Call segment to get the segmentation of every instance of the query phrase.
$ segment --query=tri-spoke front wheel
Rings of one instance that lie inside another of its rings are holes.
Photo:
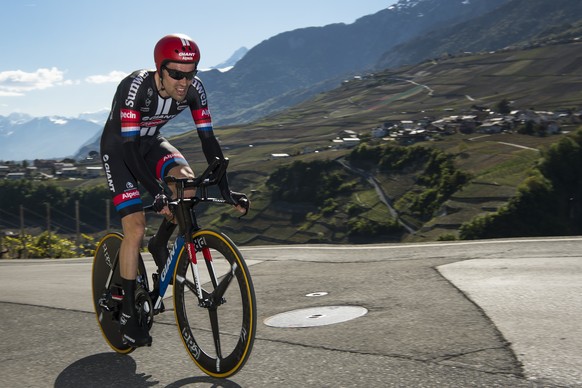
[[[195,364],[205,373],[214,377],[224,378],[232,375],[239,371],[248,359],[253,345],[256,329],[256,302],[253,285],[248,268],[241,254],[232,241],[223,234],[208,230],[200,230],[193,235],[193,244],[195,248],[197,265],[193,265],[186,245],[180,253],[174,274],[174,301],[176,321],[184,345]],[[197,276],[200,280],[200,285],[195,281]]]

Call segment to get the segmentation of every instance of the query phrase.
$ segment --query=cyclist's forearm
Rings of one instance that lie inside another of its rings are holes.
[[[212,132],[199,132],[199,136],[201,141],[203,151],[207,161],[209,164],[216,158],[224,159],[223,153],[218,141]],[[230,195],[230,190],[228,182],[226,171],[224,175],[218,184],[221,194],[225,198]]]
[[[199,136],[201,141],[202,149],[208,163],[209,164],[217,157],[223,160],[224,156],[221,147],[213,133],[199,132]]]

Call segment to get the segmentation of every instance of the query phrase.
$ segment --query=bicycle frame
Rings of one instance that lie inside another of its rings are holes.
[[[172,245],[168,258],[160,274],[159,295],[157,300],[153,301],[155,309],[159,309],[166,292],[174,273],[177,260],[185,247],[192,263],[195,274],[195,278],[197,283],[196,288],[199,299],[202,299],[202,292],[200,288],[199,274],[197,268],[196,250],[192,240],[192,233],[200,228],[197,225],[193,208],[198,201],[195,199],[181,199],[170,204],[174,209],[173,213],[176,215],[179,227],[179,233]],[[188,217],[184,217],[187,213]]]
[[[208,307],[217,302],[204,295],[201,286],[201,281],[198,269],[197,251],[202,251],[204,259],[212,276],[211,280],[215,288],[219,285],[217,280],[213,266],[210,250],[205,245],[203,241],[193,241],[192,237],[193,233],[200,229],[195,214],[194,207],[201,202],[214,202],[225,203],[224,199],[208,198],[206,186],[200,186],[202,191],[202,197],[184,198],[184,191],[187,182],[179,181],[176,188],[178,200],[170,203],[169,205],[178,222],[179,234],[172,245],[168,259],[160,275],[159,295],[154,302],[154,309],[159,309],[175,270],[176,263],[183,249],[186,248],[192,268],[196,285],[186,284],[198,297],[201,306]]]
[[[173,274],[178,257],[183,248],[185,244],[185,240],[183,236],[178,236],[174,242],[167,261],[160,275],[159,291],[159,295],[155,301],[151,301],[154,303],[154,309],[158,310],[161,306],[163,298],[166,292]]]

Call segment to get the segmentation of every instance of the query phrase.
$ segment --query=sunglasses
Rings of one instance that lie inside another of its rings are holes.
[[[165,69],[170,77],[175,80],[181,80],[185,78],[190,81],[194,78],[198,71],[199,70],[194,70],[190,72],[184,72],[177,70],[168,68],[164,66],[163,69]]]

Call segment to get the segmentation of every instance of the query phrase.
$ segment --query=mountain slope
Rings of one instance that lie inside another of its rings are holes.
[[[255,46],[242,57],[230,71],[222,72],[217,69],[200,72],[207,90],[214,121],[216,127],[236,123],[252,122],[273,113],[302,102],[319,93],[333,89],[349,75],[358,74],[374,66],[383,53],[397,45],[429,31],[486,13],[511,0],[473,0],[469,2],[461,0],[400,0],[397,4],[375,14],[362,17],[351,24],[334,24],[322,27],[304,28],[279,34]],[[189,125],[178,119],[170,122],[163,128],[163,133],[168,136],[191,129]],[[98,144],[94,143],[80,150],[79,155],[86,154],[88,147],[98,151]]]
[[[245,47],[241,47],[232,54],[228,59],[221,63],[217,65],[210,67],[213,69],[217,69],[221,71],[229,70],[231,68],[242,58],[244,57],[248,51],[249,50]]]
[[[352,24],[334,24],[323,27],[298,29],[277,35],[252,48],[237,64],[233,69],[225,73],[214,71],[204,73],[202,77],[206,85],[216,122],[221,125],[244,122],[292,105],[296,100],[288,97],[289,93],[306,97],[330,88],[347,75],[362,72],[374,66],[382,54],[399,44],[438,28],[470,19],[491,11],[510,0],[473,0],[469,2],[458,0],[427,0],[407,1],[401,0],[397,5],[368,16],[362,17]]]
[[[509,45],[516,45],[546,32],[559,33],[580,14],[581,1],[573,0],[400,0],[397,4],[375,14],[363,17],[351,24],[334,24],[323,27],[301,29],[280,34],[265,41],[248,51],[232,70],[224,72],[215,69],[200,73],[208,91],[215,127],[253,121],[305,101],[319,93],[334,89],[343,81],[355,75],[365,75],[373,66],[377,72],[404,63],[414,64],[428,57],[439,57],[442,52],[457,53],[467,51],[481,52]],[[168,136],[191,130],[192,120],[179,118],[170,122],[162,132]],[[98,145],[94,142],[79,152],[80,158],[89,149],[98,150]],[[91,138],[92,134],[77,143],[82,145]],[[61,156],[60,152],[52,157]]]
[[[280,242],[306,243],[310,241],[345,242],[346,236],[335,232],[350,219],[340,210],[327,217],[316,218],[318,206],[299,206],[273,200],[264,182],[276,169],[293,162],[343,158],[350,150],[331,148],[332,140],[349,130],[363,137],[370,136],[371,130],[389,121],[430,119],[435,120],[451,115],[470,113],[473,105],[493,107],[503,99],[514,101],[512,109],[536,108],[542,110],[582,108],[582,67],[578,66],[582,53],[582,42],[575,41],[524,50],[515,50],[430,61],[396,70],[387,70],[359,80],[354,80],[285,111],[248,125],[228,127],[217,131],[227,156],[231,158],[230,176],[233,189],[252,193],[253,210],[242,228],[236,221],[215,213],[208,214],[205,223],[218,223],[239,241],[259,243]],[[540,155],[535,149],[545,149],[562,135],[542,137],[513,134],[490,136],[458,133],[452,136],[443,136],[437,141],[424,142],[424,146],[437,148],[456,156],[455,164],[475,178],[462,190],[455,195],[432,220],[408,220],[423,232],[405,239],[431,240],[454,232],[463,223],[484,212],[495,210],[515,194],[516,189]],[[361,182],[355,185],[351,202],[341,202],[346,206],[366,207],[369,217],[391,217],[373,189]],[[414,174],[387,176],[380,174],[375,177],[385,193],[395,202],[415,186]],[[173,142],[193,164],[195,170],[202,170],[201,151],[194,132],[174,137]],[[573,117],[563,130],[574,130],[578,125]],[[291,155],[283,160],[270,157],[274,153],[286,153]],[[345,181],[360,179],[356,174]]]
[[[417,63],[425,59],[439,57],[445,54],[457,54],[461,52],[479,52],[496,50],[526,42],[534,38],[567,29],[575,22],[582,18],[582,2],[575,0],[513,0],[492,11],[468,20],[463,20],[456,24],[432,31],[428,34],[416,37],[398,46],[384,54],[376,66],[377,69],[394,68],[402,65]]]

